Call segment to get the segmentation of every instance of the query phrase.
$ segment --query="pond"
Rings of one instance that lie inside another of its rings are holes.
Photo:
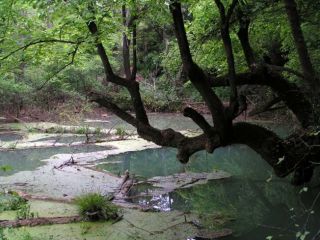
[[[296,233],[304,234],[309,232],[305,239],[316,240],[320,238],[315,237],[320,228],[320,186],[295,187],[290,184],[290,179],[280,179],[274,176],[273,171],[270,167],[259,155],[249,148],[243,145],[235,145],[217,149],[212,155],[202,152],[194,154],[187,165],[180,164],[176,159],[176,150],[171,148],[146,149],[142,151],[128,152],[117,155],[111,155],[95,162],[97,169],[109,171],[115,175],[123,174],[127,170],[141,181],[157,176],[168,176],[176,173],[193,172],[212,172],[216,170],[222,170],[232,174],[231,178],[211,181],[206,184],[182,189],[166,194],[154,194],[154,188],[146,184],[142,184],[133,189],[131,197],[128,201],[145,206],[150,206],[160,211],[171,211],[176,210],[195,213],[201,215],[201,224],[207,227],[213,228],[229,219],[227,226],[234,230],[233,236],[225,239],[234,240],[265,239],[271,239],[288,240],[296,239]],[[0,175],[11,175],[20,171],[33,170],[45,164],[44,160],[61,153],[98,152],[109,148],[93,145],[83,145],[79,146],[62,146],[40,148],[16,149],[9,151],[0,151],[0,165],[9,165],[14,168],[9,172],[0,172]],[[174,114],[151,114],[151,123],[160,128],[171,127],[178,130],[190,129],[194,130],[198,128],[188,119]],[[87,124],[97,127],[110,128],[122,127],[127,130],[133,129],[114,116],[110,116],[107,123],[92,122]],[[62,143],[68,143],[84,140],[84,136],[65,136],[50,136],[40,139]],[[273,124],[263,123],[267,127],[274,130],[282,137],[287,136],[292,130],[291,126],[281,126]],[[13,138],[17,136],[8,136]]]
[[[17,133],[11,132],[1,132],[0,130],[0,142],[3,141],[1,142],[17,141],[22,139],[23,137],[23,136]]]
[[[201,215],[203,224],[208,227],[216,226],[217,219],[212,217],[219,215],[223,218],[233,219],[228,226],[236,231],[234,236],[226,239],[264,239],[269,236],[273,236],[273,239],[290,240],[295,239],[297,232],[310,231],[309,236],[316,234],[320,226],[320,209],[319,188],[305,188],[292,186],[289,179],[280,179],[273,175],[272,169],[262,160],[260,156],[248,147],[241,145],[236,145],[217,149],[212,155],[201,152],[193,155],[189,163],[185,165],[180,164],[175,158],[176,150],[171,148],[151,149],[138,152],[131,152],[109,157],[100,161],[96,168],[107,170],[115,174],[123,173],[126,169],[141,179],[146,179],[155,176],[166,176],[183,172],[211,172],[215,170],[223,170],[232,174],[232,178],[221,180],[215,180],[203,185],[198,185],[162,195],[154,195],[152,187],[146,184],[139,186],[132,190],[130,201],[145,206],[151,206],[160,211],[167,211],[178,210],[188,212],[195,212]]]
[[[2,150],[0,152],[0,166],[10,166],[11,171],[0,171],[0,176],[5,176],[14,174],[21,171],[31,171],[45,164],[43,160],[48,159],[54,155],[63,153],[66,154],[92,152],[103,151],[111,148],[94,145],[80,145],[76,146],[62,146],[54,147],[32,148],[24,149]]]

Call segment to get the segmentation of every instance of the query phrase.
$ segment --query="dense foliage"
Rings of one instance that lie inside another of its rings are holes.
[[[23,108],[33,106],[52,110],[68,101],[77,103],[86,101],[92,91],[109,92],[112,98],[126,109],[132,109],[129,96],[125,90],[108,84],[101,85],[106,81],[101,63],[92,45],[94,41],[85,24],[93,18],[97,20],[103,42],[112,64],[118,74],[124,75],[122,48],[122,35],[126,34],[132,47],[132,26],[124,25],[121,13],[122,6],[126,5],[129,10],[129,17],[133,16],[137,31],[136,39],[138,78],[146,107],[151,110],[178,110],[183,101],[202,101],[201,97],[186,78],[181,77],[181,61],[172,25],[172,21],[166,1],[58,1],[6,0],[0,2],[0,57],[1,61],[0,76],[0,109],[13,111],[18,115]],[[300,66],[282,1],[242,1],[241,6],[251,20],[250,37],[255,54],[261,59],[270,57],[270,51],[277,50],[284,54],[286,67],[300,72]],[[219,75],[227,73],[227,64],[219,30],[219,11],[212,0],[193,1],[185,1],[184,10],[186,29],[194,59],[201,67],[211,73]],[[319,69],[320,57],[318,46],[320,37],[318,31],[319,1],[298,1],[299,9],[302,19],[302,27],[315,69]],[[242,49],[237,36],[238,23],[235,15],[231,22],[230,34],[233,46],[237,72],[245,71],[247,67]],[[228,88],[218,88],[217,94],[227,100],[229,92]],[[291,81],[299,82],[301,78],[287,73]],[[268,96],[273,94],[263,91]]]
[[[319,27],[318,18],[319,1],[305,1],[287,0],[279,1],[219,0],[153,1],[149,0],[97,1],[61,1],[8,0],[1,3],[0,65],[1,104],[18,114],[26,105],[41,106],[50,111],[58,108],[66,103],[75,105],[74,113],[78,113],[86,101],[93,101],[105,107],[136,128],[140,136],[159,145],[178,148],[177,158],[184,164],[194,152],[202,150],[212,153],[216,148],[237,143],[246,144],[260,154],[274,168],[277,175],[283,177],[295,171],[293,183],[300,184],[310,180],[320,152],[319,146],[320,136],[316,129],[320,120],[319,103],[320,81],[318,75],[320,61],[318,48],[319,36],[315,30]],[[268,110],[279,102],[293,113],[304,132],[295,134],[284,140],[264,127],[244,122],[238,125],[234,120],[248,109],[248,103],[272,100],[259,112]],[[183,109],[184,116],[190,118],[203,132],[200,136],[189,137],[171,129],[160,130],[150,125],[146,110],[175,110],[189,102],[205,102],[214,124],[210,124],[197,110],[189,106]],[[135,115],[128,113],[128,109],[133,111]]]

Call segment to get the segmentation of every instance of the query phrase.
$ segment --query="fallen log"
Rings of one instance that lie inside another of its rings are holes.
[[[0,227],[5,227],[3,228],[11,227],[15,228],[25,226],[30,226],[30,227],[42,225],[61,224],[65,224],[69,223],[78,222],[82,221],[82,218],[79,216],[70,216],[66,217],[43,217],[26,219],[18,220],[1,220],[0,223]]]

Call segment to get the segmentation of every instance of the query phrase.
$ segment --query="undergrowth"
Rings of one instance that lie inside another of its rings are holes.
[[[103,196],[97,193],[90,193],[79,197],[75,199],[75,202],[78,207],[79,214],[86,220],[92,221],[117,219],[118,217],[118,208]]]

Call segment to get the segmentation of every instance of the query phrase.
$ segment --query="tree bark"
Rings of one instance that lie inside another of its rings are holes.
[[[226,118],[225,109],[221,101],[211,88],[208,80],[202,69],[198,65],[194,63],[192,57],[184,26],[183,18],[181,10],[181,4],[177,1],[173,1],[170,5],[170,9],[174,22],[174,26],[175,32],[179,47],[181,59],[183,64],[184,70],[187,74],[190,80],[199,92],[206,103],[211,113],[212,118],[214,123],[214,128],[219,133],[222,143],[228,138],[230,127],[232,123],[230,120]]]
[[[231,92],[230,97],[230,101],[229,106],[227,110],[227,117],[232,121],[237,114],[239,109],[238,95],[237,90],[236,81],[236,77],[235,64],[233,50],[232,43],[229,31],[229,22],[235,8],[238,2],[237,0],[233,0],[226,14],[225,8],[220,0],[214,0],[219,10],[220,16],[220,30],[222,39],[224,46],[225,51],[228,65],[228,76],[229,84]]]

